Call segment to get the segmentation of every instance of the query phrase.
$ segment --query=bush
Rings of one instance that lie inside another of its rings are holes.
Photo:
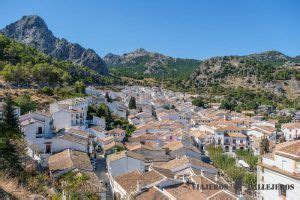
[[[49,96],[53,96],[54,94],[54,90],[51,88],[47,86],[46,86],[42,88],[42,92],[47,95]]]
[[[205,103],[203,100],[203,98],[202,100],[199,96],[198,98],[192,100],[192,105],[200,107],[203,107]]]
[[[37,106],[36,102],[32,101],[30,96],[27,94],[25,94],[20,96],[15,99],[15,102],[18,107],[20,107],[21,111],[21,114],[24,114],[30,111],[31,111],[35,110]]]

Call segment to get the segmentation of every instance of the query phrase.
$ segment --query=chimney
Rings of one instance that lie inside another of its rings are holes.
[[[187,182],[185,176],[183,176],[182,179],[182,180],[185,184]]]
[[[204,170],[201,170],[201,176],[204,176]]]
[[[217,174],[215,174],[215,181],[218,181],[219,179],[219,175]]]
[[[137,193],[141,192],[141,189],[140,184],[138,179],[137,181],[137,190],[136,188]]]

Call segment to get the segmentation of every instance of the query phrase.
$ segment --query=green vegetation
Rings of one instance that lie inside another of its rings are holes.
[[[87,119],[91,120],[93,116],[102,117],[106,118],[105,119],[106,125],[106,130],[111,130],[115,128],[120,128],[124,130],[126,130],[126,134],[127,136],[131,136],[132,132],[135,131],[135,126],[131,124],[129,124],[128,120],[124,119],[125,118],[120,118],[116,116],[113,116],[110,111],[106,104],[102,103],[100,103],[98,107],[93,106],[89,106],[88,108]]]
[[[248,189],[254,188],[253,186],[257,185],[256,184],[256,174],[254,173],[248,172],[244,169],[236,166],[236,162],[235,159],[227,155],[224,155],[221,147],[216,148],[212,146],[209,146],[208,149],[209,155],[212,160],[214,165],[219,168],[227,175],[228,175],[232,182],[233,181],[237,181],[238,179],[242,179],[244,184],[248,187]],[[256,166],[255,161],[257,162],[256,158],[252,157],[251,156],[249,152],[249,154],[243,151],[240,151],[239,154],[242,157],[251,160],[251,164],[253,168]]]
[[[88,184],[89,178],[84,172],[80,171],[71,171],[59,177],[58,181],[56,181],[56,186],[60,191],[61,194],[63,190],[64,191],[67,198],[68,199],[98,199],[98,194],[96,191],[95,193],[91,192],[91,185],[93,184]]]
[[[0,169],[10,173],[14,173],[21,172],[22,168],[20,160],[24,154],[22,144],[23,146],[23,135],[20,130],[18,117],[15,115],[14,108],[14,103],[10,96],[6,96],[3,112],[3,121],[0,122]]]
[[[126,126],[126,130],[125,128],[126,132],[126,137],[128,137],[126,138],[131,137],[132,133],[136,130],[136,127],[134,125],[127,123]]]
[[[288,80],[292,78],[294,74],[300,73],[298,72],[300,71],[292,68],[281,68],[285,61],[280,60],[268,61],[259,61],[251,58],[243,57],[229,56],[225,56],[221,58],[213,58],[202,62],[200,67],[193,73],[193,77],[203,77],[199,79],[196,79],[195,84],[198,86],[208,86],[217,83],[221,83],[226,78],[234,77],[245,78],[250,78],[258,84],[262,84],[273,81],[278,80]],[[252,84],[252,81],[248,82]]]
[[[148,55],[145,56],[139,57],[134,59],[134,62],[130,62],[129,64],[125,64],[116,66],[110,66],[109,68],[110,72],[117,76],[123,77],[127,77],[141,80],[145,78],[154,78],[158,80],[169,78],[178,80],[182,80],[188,77],[199,65],[201,61],[190,59],[173,59],[171,58],[155,67],[151,67],[154,73],[144,73],[148,68],[147,63],[151,61],[152,57]]]
[[[103,76],[87,67],[79,66],[67,61],[59,61],[38,51],[31,47],[17,42],[8,38],[0,33],[0,72],[6,81],[18,85],[27,86],[35,84],[41,86],[62,86],[74,84],[77,80],[86,83],[109,84],[119,82],[115,78]]]
[[[192,105],[200,107],[204,107],[205,103],[203,99],[199,97],[196,98],[192,100]]]
[[[105,97],[107,102],[111,103],[112,101],[112,100],[108,92],[106,92]]]
[[[251,170],[256,171],[256,166],[258,162],[258,156],[254,156],[253,153],[248,150],[243,150],[237,149],[235,153],[236,153],[236,156],[240,159],[244,160],[248,165],[249,163],[250,169]]]
[[[228,110],[237,111],[239,112],[245,110],[254,110],[258,108],[258,107],[262,105],[266,105],[274,107],[288,107],[293,108],[295,104],[292,100],[290,100],[285,97],[276,95],[266,91],[254,91],[240,87],[237,87],[239,88],[229,90],[221,102],[221,108],[227,109]]]
[[[113,121],[113,119],[110,111],[108,107],[104,103],[100,103],[98,106],[98,107],[93,106],[89,106],[88,108],[87,119],[91,120],[93,117],[94,116],[95,116],[102,118],[102,116],[105,120],[106,124],[106,127],[109,131],[111,128],[111,124]]]
[[[85,90],[86,84],[85,86],[84,82],[80,81],[76,81],[74,85],[74,88],[76,93],[85,94]]]
[[[29,112],[30,111],[34,111],[36,108],[37,107],[37,103],[33,101],[32,101],[30,96],[26,94],[23,95],[19,96],[14,100],[14,101],[17,106],[20,107],[21,110],[21,114],[24,114]]]
[[[82,97],[84,97],[84,94],[82,93],[77,93],[74,87],[70,86],[65,86],[63,87],[58,87],[54,88],[54,95],[58,96],[59,97],[64,99],[65,98]]]
[[[131,97],[129,102],[128,107],[130,109],[136,109],[136,101],[135,97]]]
[[[51,88],[47,86],[44,86],[42,89],[42,93],[48,95],[49,96],[53,96],[54,94],[54,90]]]

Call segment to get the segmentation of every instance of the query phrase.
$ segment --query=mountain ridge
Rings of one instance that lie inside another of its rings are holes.
[[[9,37],[25,44],[32,46],[37,49],[51,56],[60,60],[67,60],[79,65],[85,66],[104,75],[108,75],[108,70],[106,64],[98,54],[94,50],[87,48],[87,49],[76,43],[72,43],[68,41],[64,38],[59,38],[55,37],[45,22],[42,18],[36,15],[27,15],[29,16],[24,16],[19,20],[6,26],[6,27],[0,30],[0,32]]]

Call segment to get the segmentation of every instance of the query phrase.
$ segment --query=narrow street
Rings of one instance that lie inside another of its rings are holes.
[[[112,196],[111,190],[110,190],[108,177],[106,173],[107,172],[106,168],[106,164],[104,156],[98,154],[96,162],[97,163],[95,171],[95,173],[102,182],[103,180],[103,183],[106,187],[107,191],[107,195],[106,196],[107,200],[111,200],[113,199]]]

